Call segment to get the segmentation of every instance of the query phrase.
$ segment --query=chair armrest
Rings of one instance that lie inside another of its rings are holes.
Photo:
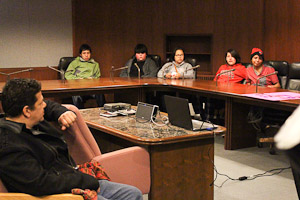
[[[83,197],[80,195],[67,194],[63,194],[49,195],[41,197],[38,197],[23,193],[0,193],[0,199],[3,200],[83,200]]]
[[[150,174],[150,157],[148,152],[144,148],[140,147],[130,147],[123,149],[108,153],[103,154],[94,158],[93,160],[100,162],[105,169],[112,181],[125,184],[132,185],[140,189],[144,195],[150,192],[150,181],[151,183]]]

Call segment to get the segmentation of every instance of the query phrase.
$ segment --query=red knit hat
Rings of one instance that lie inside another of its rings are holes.
[[[253,48],[251,54],[251,60],[255,55],[259,55],[262,59],[263,61],[264,59],[264,55],[262,50],[258,48]]]

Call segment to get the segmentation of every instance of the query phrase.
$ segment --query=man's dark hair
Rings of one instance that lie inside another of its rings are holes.
[[[148,56],[148,51],[146,46],[143,44],[137,44],[134,50],[135,54],[138,53],[146,53]]]
[[[91,47],[87,44],[82,44],[79,49],[79,54],[83,53],[82,52],[82,51],[89,50],[91,54],[92,52]]]
[[[33,79],[12,79],[7,82],[3,88],[1,101],[2,99],[2,104],[3,112],[4,110],[6,116],[11,117],[16,117],[22,114],[24,106],[29,106],[29,108],[33,110],[34,109],[34,105],[37,101],[36,94],[41,91],[41,84],[37,81]]]
[[[232,57],[234,57],[236,60],[236,64],[239,63],[241,63],[241,58],[239,54],[236,50],[232,49],[230,49],[226,51],[225,56],[225,62],[228,64],[226,59],[227,55],[227,53],[230,53]]]

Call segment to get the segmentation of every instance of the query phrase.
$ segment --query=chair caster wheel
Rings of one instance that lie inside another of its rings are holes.
[[[263,144],[259,142],[257,144],[258,149],[259,148],[263,148]]]
[[[276,153],[275,149],[270,149],[269,152],[271,155],[276,155]]]

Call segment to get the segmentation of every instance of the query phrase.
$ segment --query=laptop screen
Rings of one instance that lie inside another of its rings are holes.
[[[166,108],[168,115],[170,123],[173,125],[184,128],[189,130],[193,130],[192,121],[190,114],[189,106],[189,102],[188,99],[181,98],[172,96],[165,95],[164,97]]]

